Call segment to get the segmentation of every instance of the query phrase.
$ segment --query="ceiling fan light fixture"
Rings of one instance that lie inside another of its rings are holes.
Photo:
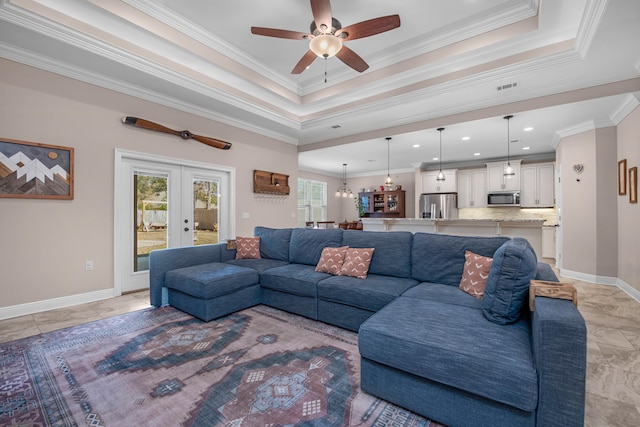
[[[329,58],[335,56],[342,48],[342,41],[337,37],[333,35],[329,34],[322,34],[312,38],[309,44],[310,50],[315,53],[318,57],[325,58]]]

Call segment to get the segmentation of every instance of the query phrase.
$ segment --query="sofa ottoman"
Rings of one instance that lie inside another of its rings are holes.
[[[165,283],[172,306],[206,321],[219,317],[259,304],[261,300],[260,281],[259,273],[254,269],[225,263],[213,262],[167,271],[165,279]]]

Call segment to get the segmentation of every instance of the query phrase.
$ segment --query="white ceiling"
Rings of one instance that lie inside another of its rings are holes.
[[[384,33],[345,43],[371,66],[360,75],[336,58],[318,59],[300,76],[289,72],[308,49],[307,42],[251,35],[251,25],[306,32],[313,18],[309,2],[298,0],[237,0],[231,1],[181,0],[0,0],[0,56],[167,105],[298,146],[300,169],[341,176],[343,162],[348,164],[349,176],[387,172],[387,136],[391,137],[390,169],[396,172],[437,165],[439,135],[436,128],[444,126],[442,158],[445,165],[464,165],[507,156],[507,122],[501,117],[510,113],[510,156],[540,158],[552,156],[560,136],[616,124],[640,100],[640,2],[636,0],[471,0],[332,0],[332,14],[345,26],[381,16],[399,14],[402,27]],[[217,138],[215,128],[189,130]],[[179,129],[181,123],[162,123]],[[502,90],[496,88],[516,83],[514,87]]]

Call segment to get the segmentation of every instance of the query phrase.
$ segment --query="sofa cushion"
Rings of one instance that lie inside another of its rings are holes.
[[[338,276],[326,278],[318,283],[318,299],[347,305],[372,311],[377,311],[392,301],[408,289],[417,284],[415,280],[407,278],[399,278],[369,274],[365,280],[346,276]]]
[[[289,264],[288,261],[284,261],[275,259],[263,258],[257,259],[232,259],[225,262],[227,263],[253,269],[260,273],[272,268],[278,267]]]
[[[272,259],[285,261],[289,261],[289,248],[292,228],[276,229],[258,226],[254,228],[254,235],[260,237],[260,252],[262,257]]]
[[[339,273],[339,275],[353,277],[361,279],[366,279],[373,254],[374,254],[375,248],[348,248],[346,252],[343,264]]]
[[[236,251],[236,259],[256,259],[261,258],[260,251],[260,237],[245,237],[237,236],[236,239],[237,248]]]
[[[437,301],[449,304],[459,305],[480,310],[482,310],[482,301],[464,292],[458,288],[453,286],[440,284],[423,282],[409,289],[401,295],[408,297]]]
[[[333,248],[327,247],[322,250],[321,257],[316,266],[314,271],[319,272],[328,273],[334,275],[338,275],[340,272],[344,263],[345,257],[348,248],[346,245],[338,248]]]
[[[344,230],[340,229],[309,229],[297,228],[292,230],[289,253],[289,261],[296,264],[317,265],[321,255],[322,251],[325,247],[338,247],[343,246],[342,241],[342,234]]]
[[[453,236],[444,234],[424,233],[415,233],[413,238],[412,255],[412,278],[422,282],[440,283],[458,287],[461,279],[465,260],[465,250],[469,250],[479,255],[492,257],[495,251],[510,238],[501,236],[488,237]]]
[[[248,268],[222,263],[215,262],[176,269],[166,273],[165,284],[168,288],[175,289],[192,296],[203,299],[209,299],[235,292],[241,289],[255,285],[259,283],[259,276],[256,270]]]
[[[488,321],[478,309],[430,300],[401,296],[376,313],[361,325],[358,336],[358,344],[361,357],[480,396],[503,403],[528,412],[534,411],[537,405],[538,381],[532,352],[530,326],[524,319],[509,325],[499,325]]]
[[[352,248],[375,248],[375,252],[372,259],[369,269],[370,274],[384,275],[407,278],[411,276],[411,245],[414,235],[410,232],[377,232],[369,231],[364,233],[356,230],[346,230],[343,235],[343,244]]]
[[[486,257],[479,255],[467,250],[465,253],[465,262],[462,277],[459,286],[461,290],[479,299],[482,299],[492,263],[493,259],[490,257]]]
[[[284,266],[273,268],[266,271],[261,274],[260,279],[261,286],[264,288],[300,296],[317,298],[317,284],[319,281],[332,276],[327,273],[315,272],[315,266],[311,266],[302,264],[289,264]]]
[[[528,297],[528,293],[530,280],[535,278],[537,269],[537,259],[535,253],[526,239],[520,238],[514,238],[504,244],[495,252],[491,269],[487,282],[483,299],[483,311],[487,319],[498,324],[507,324],[515,321],[520,317],[522,309]]]

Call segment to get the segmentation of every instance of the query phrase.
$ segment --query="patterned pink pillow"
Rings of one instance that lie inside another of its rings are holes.
[[[464,271],[459,286],[460,289],[469,294],[479,299],[482,299],[485,289],[487,279],[489,274],[493,259],[479,255],[467,250],[465,252],[465,260]]]
[[[339,275],[346,276],[357,277],[355,278],[365,279],[367,275],[373,253],[375,248],[349,248],[346,253],[344,262],[340,271]]]
[[[325,247],[322,251],[320,259],[315,269],[316,272],[320,272],[329,273],[333,275],[337,275],[340,273],[348,247],[347,245],[342,247],[335,248],[329,247]]]
[[[260,237],[258,236],[256,237],[236,237],[237,252],[236,253],[236,259],[257,259],[261,258],[260,253]]]

